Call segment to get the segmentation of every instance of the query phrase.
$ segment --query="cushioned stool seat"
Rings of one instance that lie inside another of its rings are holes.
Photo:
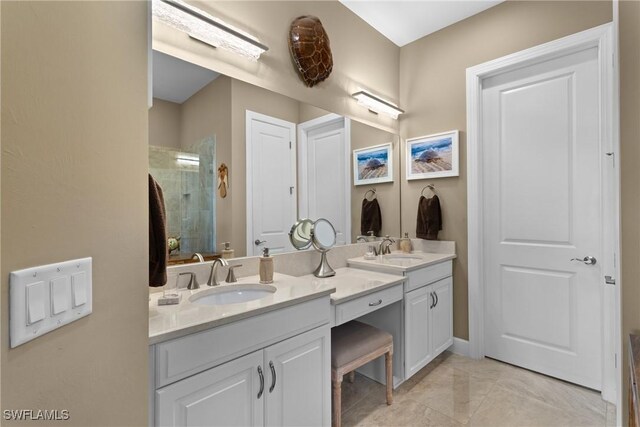
[[[341,385],[345,374],[350,373],[352,377],[356,369],[385,354],[387,398],[387,405],[392,404],[393,374],[392,366],[393,340],[392,335],[373,326],[356,321],[352,321],[331,329],[332,338],[331,351],[333,394],[333,425],[337,427],[341,426]]]

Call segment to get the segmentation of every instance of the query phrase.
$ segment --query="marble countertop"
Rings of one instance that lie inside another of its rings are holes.
[[[328,278],[317,278],[312,275],[303,276],[300,279],[322,286],[332,287],[336,289],[331,295],[331,304],[336,305],[401,283],[406,279],[402,276],[347,267],[336,269],[336,275]]]
[[[277,288],[273,294],[263,298],[247,302],[241,303],[218,305],[204,305],[188,301],[193,294],[211,289],[206,285],[197,290],[180,289],[181,297],[180,304],[174,305],[158,306],[157,301],[164,293],[158,292],[150,295],[149,310],[149,341],[150,345],[226,324],[267,312],[331,294],[336,290],[335,284],[327,281],[294,277],[275,273],[273,286]],[[251,276],[240,279],[232,285],[258,283],[259,276]],[[230,285],[221,283],[220,288]]]
[[[392,273],[400,274],[422,268],[453,259],[457,257],[454,253],[439,253],[417,252],[408,253],[398,252],[392,252],[392,254],[379,256],[372,260],[368,260],[363,257],[352,258],[347,261],[350,267],[357,267],[377,270]]]

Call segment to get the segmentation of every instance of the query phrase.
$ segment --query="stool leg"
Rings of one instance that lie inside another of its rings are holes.
[[[342,375],[339,375],[337,379],[334,379],[333,384],[333,427],[341,427],[341,393]]]
[[[348,379],[349,383],[354,383],[355,379],[355,371],[356,370],[352,371],[348,374]]]
[[[385,355],[386,377],[386,397],[387,405],[391,405],[393,402],[393,380],[392,357],[392,352],[386,352]]]

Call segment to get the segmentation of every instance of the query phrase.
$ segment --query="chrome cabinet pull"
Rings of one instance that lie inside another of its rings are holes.
[[[382,299],[380,299],[376,302],[370,302],[369,304],[370,308],[372,306],[376,306],[381,304],[382,303]]]
[[[264,376],[260,365],[257,369],[259,375],[260,381],[260,388],[258,393],[257,398],[260,399],[263,393],[264,389]]]
[[[274,365],[272,361],[270,361],[269,364],[271,370],[272,376],[272,383],[268,393],[270,393],[274,390],[276,383],[277,379],[276,378],[276,373]]]
[[[432,292],[430,292],[431,302],[430,309],[431,309],[435,306],[435,302],[434,293]]]

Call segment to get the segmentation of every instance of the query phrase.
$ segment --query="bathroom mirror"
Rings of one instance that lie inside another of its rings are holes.
[[[290,241],[293,247],[298,250],[302,250],[306,249],[310,247],[312,243],[311,238],[311,234],[313,225],[313,221],[309,219],[300,219],[293,225],[289,234]]]
[[[289,238],[290,226],[300,218],[326,218],[336,229],[335,245],[353,243],[363,232],[361,213],[366,192],[373,188],[382,215],[381,228],[377,235],[400,236],[400,142],[398,136],[379,129],[154,50],[153,55],[153,105],[149,111],[150,170],[158,181],[165,193],[169,237],[179,238],[180,248],[172,252],[170,259],[188,260],[194,252],[201,252],[206,259],[220,253],[223,242],[230,242],[235,257],[259,255],[265,245],[274,254],[296,250],[310,230],[301,229],[300,241],[294,244]],[[353,151],[390,143],[393,151],[393,182],[354,186]],[[225,177],[218,175],[222,163],[227,167]],[[167,154],[157,163],[160,157],[157,153]]]
[[[311,232],[312,240],[311,238],[313,244],[316,249],[325,251],[331,249],[335,245],[336,241],[336,232],[332,224],[328,220],[324,219],[318,219],[313,225]]]

